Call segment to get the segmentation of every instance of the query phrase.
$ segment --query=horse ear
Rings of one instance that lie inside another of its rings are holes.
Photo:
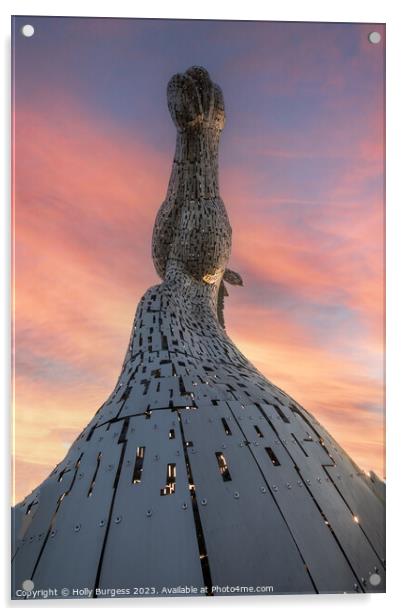
[[[224,317],[224,297],[228,295],[226,288],[223,282],[224,281],[221,281],[218,292],[217,307],[217,312],[218,320],[220,324],[223,328],[225,328]]]
[[[242,277],[238,273],[233,271],[229,269],[226,269],[223,276],[223,280],[228,283],[235,286],[243,286],[243,282]]]

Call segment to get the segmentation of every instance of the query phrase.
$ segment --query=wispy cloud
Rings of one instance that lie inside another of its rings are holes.
[[[144,291],[158,280],[151,261],[151,236],[155,214],[165,195],[174,143],[164,99],[164,84],[172,73],[196,62],[204,63],[224,89],[228,113],[221,154],[221,190],[234,230],[231,266],[243,274],[246,287],[232,290],[225,306],[228,334],[263,373],[310,409],[362,466],[383,475],[383,141],[381,80],[383,54],[366,43],[368,26],[184,22],[76,21],[38,23],[40,36],[30,49],[27,41],[18,44],[15,117],[16,345],[16,500],[38,484],[66,452],[66,448],[112,390],[124,357],[136,305]],[[76,50],[86,49],[81,65]]]

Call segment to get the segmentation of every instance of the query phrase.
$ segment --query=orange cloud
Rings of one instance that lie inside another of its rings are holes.
[[[15,165],[15,281],[14,304],[16,333],[15,416],[15,500],[19,500],[46,476],[113,388],[125,352],[136,305],[143,292],[157,281],[149,252],[154,215],[164,197],[170,168],[170,157],[150,148],[140,134],[130,138],[117,127],[77,106],[76,102],[55,97],[56,117],[42,117],[40,110],[17,108],[14,155]],[[308,223],[315,236],[308,236],[269,205],[292,201],[272,190],[267,200],[259,198],[252,186],[253,177],[232,167],[223,173],[222,189],[234,230],[232,266],[248,272],[264,285],[276,284],[302,304],[330,305],[334,301],[355,312],[366,327],[349,341],[344,331],[339,341],[318,341],[308,324],[303,327],[294,314],[269,304],[262,306],[247,289],[235,289],[227,300],[226,319],[229,335],[264,374],[310,409],[364,468],[383,473],[382,390],[381,378],[371,370],[381,364],[382,341],[381,260],[372,247],[381,253],[378,236],[382,223],[380,203],[368,202],[364,218],[353,207],[354,191],[379,168],[374,144],[362,147],[372,167],[363,171],[352,169],[339,178],[341,187],[327,194],[328,203],[317,202],[317,212],[334,202],[339,218],[311,214]],[[274,156],[287,157],[273,147]]]
[[[159,153],[150,151],[142,141],[120,138],[103,122],[100,127],[91,117],[68,104],[65,124],[60,125],[32,111],[19,110],[16,115],[15,159],[15,269],[14,314],[16,337],[15,437],[14,452],[17,461],[15,483],[16,498],[22,498],[28,484],[32,489],[60,458],[73,435],[79,432],[114,386],[126,347],[136,304],[146,288],[158,280],[148,254],[155,210],[163,199],[169,168]],[[70,437],[60,436],[68,428]]]

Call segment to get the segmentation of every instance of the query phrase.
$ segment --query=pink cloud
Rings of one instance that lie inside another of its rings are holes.
[[[71,100],[63,101],[53,94],[62,123],[41,115],[40,110],[19,108],[16,113],[15,182],[16,284],[14,298],[20,371],[16,375],[16,500],[39,483],[65,453],[66,444],[78,433],[111,391],[123,359],[136,304],[143,292],[157,281],[149,252],[154,216],[165,195],[171,160],[149,147],[140,135],[129,137],[112,124],[99,119]],[[262,309],[247,296],[247,287],[232,292],[226,307],[229,335],[268,378],[285,388],[318,416],[362,466],[383,473],[381,416],[363,408],[366,401],[382,405],[382,385],[370,374],[363,355],[371,359],[382,352],[381,265],[371,246],[378,246],[378,230],[382,223],[380,204],[369,202],[365,218],[352,206],[361,186],[378,169],[379,159],[375,141],[360,142],[361,156],[374,166],[363,171],[354,166],[339,179],[339,187],[327,194],[328,203],[337,203],[338,220],[312,214],[308,224],[321,236],[331,234],[344,241],[329,253],[320,239],[314,243],[304,232],[270,209],[270,204],[279,204],[296,196],[272,190],[268,199],[257,197],[252,176],[232,167],[223,173],[222,189],[234,230],[232,266],[244,267],[267,283],[275,282],[305,301],[330,303],[336,298],[357,311],[371,329],[364,337],[355,340],[357,352],[349,358],[317,343],[309,331],[286,314],[267,306]],[[273,143],[273,156],[287,158],[288,154]]]

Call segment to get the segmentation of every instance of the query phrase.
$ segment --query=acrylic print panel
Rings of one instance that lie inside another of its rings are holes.
[[[380,24],[301,23],[34,17],[13,18],[13,99],[15,424],[12,589],[13,599],[100,597],[385,592],[384,384],[383,379],[384,77],[385,27]]]

